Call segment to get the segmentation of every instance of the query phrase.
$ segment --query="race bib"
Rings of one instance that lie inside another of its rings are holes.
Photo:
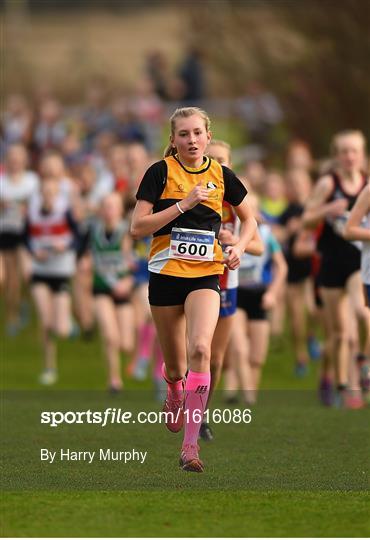
[[[239,286],[244,287],[251,285],[257,282],[258,284],[258,270],[257,265],[252,265],[254,266],[239,268]]]
[[[190,260],[209,261],[213,261],[214,257],[214,247],[215,233],[212,231],[204,231],[179,228],[173,228],[171,232],[170,249],[170,258],[177,258]]]

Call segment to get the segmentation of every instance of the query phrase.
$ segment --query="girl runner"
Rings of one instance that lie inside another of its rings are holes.
[[[260,212],[265,222],[270,225],[272,232],[279,241],[279,221],[288,204],[285,181],[283,175],[276,171],[272,170],[267,173],[264,183],[263,193],[260,200]],[[284,329],[286,309],[286,304],[285,300],[286,294],[286,287],[285,284],[279,289],[279,297],[274,307],[270,312],[271,328],[272,335],[277,336],[281,336]],[[266,274],[269,274],[269,268],[266,266]]]
[[[368,183],[359,196],[350,214],[344,230],[344,236],[347,240],[354,241],[362,241],[362,253],[361,262],[362,280],[364,285],[368,307],[370,307],[370,183]],[[360,385],[367,401],[369,400],[370,390],[370,379],[369,358],[365,355],[359,355],[358,358],[360,370]],[[370,325],[368,329],[368,334],[370,334]]]
[[[4,290],[7,326],[8,335],[16,335],[20,329],[21,325],[20,309],[21,305],[21,288],[22,260],[22,252],[23,234],[28,204],[31,197],[38,189],[39,180],[36,174],[31,171],[27,170],[28,157],[26,148],[21,144],[13,144],[8,147],[6,158],[5,170],[0,179],[0,253],[4,267]]]
[[[171,118],[171,129],[170,142],[163,160],[152,165],[145,174],[138,191],[131,229],[134,239],[154,233],[149,260],[149,301],[165,361],[164,374],[168,387],[164,410],[173,414],[168,417],[167,426],[172,432],[180,431],[185,420],[185,433],[180,460],[181,468],[188,471],[201,472],[205,469],[199,457],[197,441],[201,422],[209,393],[211,344],[219,314],[220,300],[219,274],[223,272],[223,263],[233,270],[239,266],[241,256],[256,231],[256,223],[246,201],[247,191],[231,170],[204,155],[211,138],[210,121],[206,113],[195,107],[177,109]],[[222,216],[222,203],[224,199],[234,206],[242,225],[238,243],[226,249],[225,260],[218,239]],[[189,359],[189,371],[185,382],[185,375]]]
[[[129,236],[127,223],[123,218],[123,208],[121,195],[115,192],[106,196],[103,200],[101,210],[101,219],[94,224],[90,231],[90,245],[93,261],[93,292],[95,299],[96,317],[103,341],[108,369],[108,382],[110,391],[114,393],[122,390],[122,382],[120,364],[120,349],[127,355],[132,354],[134,343],[134,319],[132,306],[130,302],[133,280],[131,273],[132,266],[131,241]]]
[[[220,314],[212,341],[210,366],[211,370],[211,380],[207,408],[209,407],[210,401],[214,391],[217,386],[220,379],[223,363],[226,352],[228,346],[237,303],[238,270],[230,270],[226,268],[223,275],[220,277],[221,299]],[[232,206],[224,200],[223,204],[222,223],[219,235],[219,239],[224,248],[237,243],[240,223]],[[229,144],[223,141],[217,140],[212,140],[208,148],[207,155],[222,165],[231,167],[231,148]],[[252,240],[248,245],[248,252],[259,256],[263,250],[262,242],[257,232]],[[200,438],[206,441],[211,441],[213,438],[213,432],[208,423],[204,420],[201,425],[200,432]]]
[[[362,278],[366,291],[367,302],[370,306],[370,183],[368,183],[359,196],[350,214],[346,225],[343,232],[344,237],[348,240],[353,241],[362,241],[362,256],[361,258]]]
[[[266,315],[276,304],[287,274],[287,266],[279,244],[273,235],[269,225],[262,222],[259,226],[259,231],[264,247],[264,251],[261,257],[244,253],[240,264],[237,306],[237,310],[231,336],[230,349],[230,355],[233,360],[233,365],[238,375],[246,404],[251,404],[255,403],[260,382],[262,367],[265,361],[269,345],[270,323]],[[267,265],[272,267],[272,275],[271,282],[266,284],[264,280],[264,270]],[[258,215],[258,199],[254,195],[251,201],[255,202],[255,215]]]
[[[321,355],[320,376],[318,394],[320,402],[325,406],[331,406],[333,403],[333,368],[328,339],[329,333],[329,324],[326,320],[321,295],[321,288],[319,278],[321,259],[317,243],[321,233],[322,226],[320,224],[315,231],[307,228],[301,228],[297,234],[292,247],[292,253],[295,258],[300,259],[311,258],[311,273],[314,286],[314,296],[315,310],[324,332],[324,343],[321,349]]]
[[[307,201],[312,188],[309,174],[304,169],[291,169],[287,175],[287,184],[289,199],[289,205],[280,217],[279,222],[283,229],[278,240],[282,241],[284,253],[288,265],[287,286],[287,305],[290,316],[290,324],[292,333],[295,356],[295,372],[298,377],[303,377],[307,374],[309,360],[306,348],[307,347],[312,359],[318,359],[320,355],[319,345],[313,334],[308,331],[312,329],[315,311],[314,305],[313,288],[311,277],[311,257],[297,258],[293,252],[294,243],[302,227],[302,216],[304,209],[304,205]],[[306,306],[310,319],[308,320],[304,306]]]
[[[64,337],[70,336],[73,330],[73,325],[71,313],[71,302],[69,282],[75,270],[75,263],[78,240],[78,229],[67,201],[65,197],[60,194],[58,183],[54,178],[44,178],[38,197],[32,198],[29,208],[25,234],[26,244],[32,256],[32,266],[31,289],[37,312],[41,324],[44,358],[44,369],[40,377],[40,383],[47,385],[54,384],[57,379],[57,368],[55,336]]]
[[[81,238],[81,242],[79,251],[77,255],[77,265],[75,274],[72,285],[73,300],[74,308],[81,330],[82,337],[86,340],[92,339],[94,332],[95,317],[94,314],[94,301],[92,293],[92,267],[91,256],[86,250],[86,243],[89,237],[89,231],[92,224],[97,218],[97,214],[101,200],[97,190],[97,173],[91,164],[86,162],[81,164],[76,171],[75,183],[79,197],[79,227]]]
[[[343,238],[343,229],[346,219],[346,212],[352,208],[358,195],[366,183],[366,176],[363,172],[365,157],[365,140],[363,134],[357,131],[345,131],[337,134],[333,140],[334,166],[331,172],[319,180],[307,205],[303,217],[304,224],[315,227],[321,221],[325,221],[319,243],[322,256],[320,274],[321,288],[326,320],[330,323],[328,343],[330,344],[337,384],[337,402],[338,406],[347,405],[348,397],[349,370],[351,359],[351,341],[349,337],[349,312],[346,308],[348,296],[355,311],[357,320],[367,329],[369,322],[369,311],[365,305],[361,288],[360,267],[360,249]],[[370,337],[368,335],[366,349],[368,349]]]
[[[137,344],[134,359],[128,367],[129,372],[136,380],[142,380],[146,378],[149,364],[152,356],[155,352],[155,359],[153,372],[156,395],[158,399],[163,392],[163,380],[161,372],[161,368],[163,363],[163,358],[160,351],[160,347],[154,347],[156,336],[155,329],[150,310],[148,299],[148,285],[149,279],[148,262],[151,240],[151,236],[147,236],[134,242],[135,270],[134,278],[135,280],[135,286],[133,296],[133,302],[135,310],[136,325],[137,331]],[[152,162],[145,146],[139,143],[132,143],[127,146],[127,158],[128,174],[130,186],[129,202],[133,201],[133,207],[135,204],[135,196],[143,175]]]

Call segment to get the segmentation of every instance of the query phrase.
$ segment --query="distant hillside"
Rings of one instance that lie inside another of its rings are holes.
[[[150,50],[159,49],[166,53],[170,63],[175,64],[182,54],[181,10],[168,8],[158,7],[153,9],[133,11],[123,14],[116,14],[108,12],[78,12],[29,15],[25,16],[16,12],[2,17],[2,23],[5,27],[3,49],[3,74],[6,92],[16,89],[25,91],[42,82],[50,84],[61,97],[75,99],[81,95],[81,85],[90,75],[104,75],[113,87],[131,86],[142,75],[145,56]]]

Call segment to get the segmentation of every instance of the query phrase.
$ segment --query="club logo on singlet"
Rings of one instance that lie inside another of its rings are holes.
[[[217,186],[212,182],[207,182],[207,186],[206,184],[207,189],[211,190],[216,189],[217,189]]]

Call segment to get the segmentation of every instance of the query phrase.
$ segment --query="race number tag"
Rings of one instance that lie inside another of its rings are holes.
[[[177,258],[190,260],[209,261],[213,261],[214,257],[214,245],[215,235],[214,231],[204,231],[179,228],[172,228],[170,246],[170,258]]]

